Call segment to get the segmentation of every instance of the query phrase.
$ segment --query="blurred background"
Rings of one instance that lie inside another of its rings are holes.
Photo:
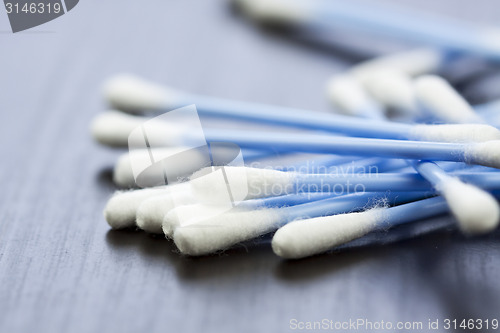
[[[101,97],[101,84],[113,74],[128,72],[184,90],[212,96],[317,110],[327,112],[331,109],[325,95],[325,83],[330,76],[373,56],[421,45],[340,31],[333,34],[312,34],[259,27],[239,14],[229,1],[84,1],[67,14],[44,25],[13,35],[5,12],[0,11],[0,151],[2,155],[0,179],[0,332],[86,332],[93,331],[118,332],[188,332],[207,331],[222,332],[289,331],[290,320],[313,321],[325,318],[339,321],[362,318],[375,321],[418,321],[498,317],[500,302],[500,232],[471,240],[454,231],[443,230],[407,241],[364,247],[293,262],[284,261],[273,255],[268,242],[243,244],[220,255],[198,258],[179,257],[172,242],[133,231],[110,231],[101,212],[112,191],[111,169],[120,152],[104,148],[92,142],[88,131],[92,118],[107,108]],[[386,0],[382,2],[395,3],[476,23],[498,25],[499,2],[494,0],[462,1]],[[460,75],[471,68],[459,67],[447,76],[471,103],[481,103],[500,97],[499,66],[471,63],[479,69],[464,81]]]

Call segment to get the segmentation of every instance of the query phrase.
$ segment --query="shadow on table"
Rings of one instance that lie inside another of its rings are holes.
[[[116,190],[117,188],[113,181],[113,167],[108,167],[101,169],[98,173],[96,178],[96,182],[100,188],[107,190],[107,191],[112,190]]]
[[[492,319],[498,317],[500,285],[495,277],[500,276],[500,266],[494,264],[495,260],[500,254],[500,229],[488,235],[476,237],[468,237],[461,235],[458,231],[444,238],[438,239],[439,249],[435,250],[428,248],[424,248],[418,251],[416,255],[417,263],[420,274],[416,277],[420,278],[421,285],[431,291],[441,303],[443,308],[447,310],[448,318],[455,319],[459,322],[463,320],[476,319]],[[412,245],[411,241],[408,246]]]
[[[242,280],[255,281],[260,278],[271,278],[283,283],[300,286],[304,283],[312,283],[317,279],[330,278],[362,265],[367,264],[381,270],[400,271],[408,279],[406,283],[414,290],[435,295],[434,299],[439,303],[443,313],[452,319],[485,318],[493,319],[500,305],[500,286],[493,276],[500,276],[500,266],[495,264],[494,257],[500,256],[500,231],[481,237],[470,238],[463,236],[457,231],[450,231],[446,227],[416,238],[394,241],[390,244],[370,241],[371,245],[363,244],[348,247],[329,253],[299,260],[283,260],[273,254],[270,245],[271,235],[267,235],[255,241],[245,242],[221,253],[202,257],[188,257],[180,254],[172,241],[159,236],[153,236],[137,230],[109,231],[106,236],[107,243],[117,251],[133,249],[139,251],[148,262],[157,265],[172,265],[181,281],[195,284],[213,281],[223,284]],[[376,283],[383,284],[389,282],[381,280]]]
[[[437,217],[425,221],[404,225],[388,230],[383,230],[378,232],[374,232],[335,249],[327,253],[298,260],[285,260],[277,267],[276,274],[279,278],[293,282],[298,282],[332,274],[336,272],[365,261],[374,260],[390,260],[398,255],[401,246],[410,240],[416,240],[419,244],[414,246],[426,246],[426,240],[433,237],[437,234],[446,235],[450,229],[453,229],[454,221],[449,217]]]
[[[262,33],[289,43],[295,44],[299,49],[307,49],[317,53],[321,53],[333,60],[340,60],[348,62],[359,62],[374,56],[377,52],[373,52],[374,46],[372,42],[369,47],[362,43],[356,42],[360,34],[354,34],[344,30],[338,32],[324,31],[284,25],[266,23],[266,24],[251,20],[241,11],[237,4],[232,3],[229,7],[230,13],[235,20],[235,24],[245,24],[248,29],[254,28],[259,29]]]
[[[309,280],[326,275],[331,275],[348,268],[370,260],[387,260],[392,256],[397,255],[398,242],[416,235],[415,226],[404,228],[389,233],[385,231],[357,241],[344,248],[337,249],[333,252],[299,260],[285,260],[274,255],[270,245],[272,234],[265,235],[257,239],[238,244],[229,249],[212,255],[199,257],[191,257],[180,254],[172,240],[167,240],[161,235],[150,235],[138,230],[108,231],[106,238],[107,242],[115,249],[135,247],[148,260],[157,259],[165,263],[169,263],[175,267],[179,278],[190,281],[209,280],[207,279],[229,280],[245,276],[261,275],[267,271],[277,279],[291,283]],[[449,224],[447,221],[433,231],[441,230]],[[423,232],[422,228],[418,228],[418,232]],[[429,233],[428,227],[425,231]]]
[[[158,259],[162,261],[166,264],[170,264],[174,266],[180,279],[191,281],[195,281],[213,279],[224,280],[237,278],[249,274],[254,274],[258,271],[260,275],[265,270],[272,271],[272,269],[280,259],[273,255],[269,243],[269,239],[262,239],[256,242],[251,241],[236,245],[232,248],[222,252],[207,256],[199,257],[191,257],[180,254],[172,240],[165,239],[162,235],[150,235],[139,230],[110,230],[106,235],[106,240],[109,245],[117,250],[124,249],[135,248],[142,254],[146,260]]]

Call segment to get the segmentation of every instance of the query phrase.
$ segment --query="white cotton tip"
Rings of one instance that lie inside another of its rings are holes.
[[[92,123],[91,128],[91,133],[95,140],[102,144],[114,147],[147,148],[145,138],[146,136],[152,147],[176,146],[183,144],[183,137],[188,131],[188,126],[184,124],[171,123],[157,118],[149,119],[151,118],[130,115],[117,111],[108,111],[96,117]]]
[[[327,84],[327,95],[332,103],[340,109],[338,110],[345,114],[355,116],[363,116],[372,113],[374,117],[379,117],[383,112],[380,107],[364,90],[364,89],[356,79],[349,75],[337,75],[330,79]]]
[[[133,130],[149,119],[147,118],[128,115],[118,111],[108,111],[95,117],[91,125],[91,133],[94,139],[98,142],[105,145],[115,147],[126,147],[128,143],[128,137]]]
[[[144,200],[138,208],[136,214],[136,222],[138,227],[143,230],[150,233],[161,234],[163,231],[162,226],[165,216],[177,207],[183,205],[195,204],[196,200],[189,189],[184,188],[180,188],[175,190],[170,190],[169,193],[159,196],[157,196]]]
[[[285,225],[276,232],[272,240],[272,246],[274,253],[281,257],[291,259],[297,259],[318,254],[361,237],[373,230],[379,223],[384,221],[386,217],[385,212],[386,208],[376,208],[364,212],[344,214],[294,221]]]
[[[113,170],[113,180],[114,184],[120,187],[125,188],[132,188],[137,186],[132,169],[131,162],[130,153],[125,153],[120,156],[117,161]]]
[[[483,142],[494,140],[500,140],[500,130],[490,125],[476,124],[446,124],[444,125],[417,125],[413,126],[409,133],[409,138],[414,140],[427,141],[447,142],[454,143]]]
[[[125,192],[121,191],[116,192],[109,200],[104,210],[104,216],[109,225],[114,229],[126,228],[135,226],[136,214],[137,209],[143,201],[152,197],[161,195],[170,191],[165,187],[156,187],[158,188],[153,188],[130,191]]]
[[[459,180],[453,178],[446,182],[438,189],[446,200],[451,211],[457,220],[460,228],[465,234],[483,234],[491,231],[497,228],[500,220],[500,208],[494,197],[490,194],[473,185],[463,183]]]
[[[416,100],[425,112],[429,112],[434,116],[446,122],[455,123],[484,123],[474,110],[463,97],[459,95],[447,81],[440,77],[433,75],[426,75],[415,79],[414,85]]]
[[[177,107],[180,93],[172,89],[161,86],[147,81],[135,76],[127,74],[121,74],[113,77],[106,81],[102,88],[104,96],[111,105],[124,111],[133,112],[148,110],[166,110]]]
[[[500,140],[495,140],[486,142],[467,145],[464,151],[464,158],[465,162],[472,164],[477,164],[487,166],[494,168],[500,169]]]
[[[133,164],[137,166],[146,166],[151,165],[151,155],[156,162],[165,159],[172,159],[172,163],[165,165],[164,170],[153,170],[151,177],[151,182],[148,182],[147,175],[143,175],[139,185],[143,186],[148,183],[153,184],[157,177],[159,172],[163,173],[168,171],[168,178],[172,180],[190,176],[194,172],[198,170],[206,165],[206,158],[201,152],[193,150],[183,146],[175,147],[143,149],[132,150],[120,156],[115,165],[113,173],[113,182],[118,186],[125,188],[137,187],[138,185],[134,176]],[[176,163],[178,158],[183,158],[182,163]]]
[[[190,180],[193,192],[203,203],[224,203],[230,200],[237,201],[289,194],[293,189],[293,182],[295,174],[291,172],[285,172],[274,170],[243,167],[232,167],[229,166],[221,168],[205,168],[193,174]]]
[[[281,221],[282,217],[278,209],[260,209],[260,210],[237,212],[228,212],[200,221],[190,223],[186,225],[182,225],[176,228],[173,235],[174,242],[182,254],[194,256],[206,255],[217,251],[226,249],[233,245],[259,236],[276,229]]]
[[[357,78],[362,78],[366,75],[371,75],[372,72],[382,70],[390,69],[404,74],[410,76],[414,76],[436,72],[441,66],[443,62],[443,53],[436,49],[418,49],[414,50],[392,54],[372,59],[357,65],[352,68],[351,72],[355,74]]]
[[[198,222],[203,222],[203,221],[222,214],[227,214],[230,210],[231,213],[238,212],[244,212],[249,211],[243,208],[238,208],[236,209],[231,206],[198,204],[198,203],[193,202],[182,205],[179,205],[165,215],[162,224],[162,228],[163,232],[167,238],[172,238],[175,231],[179,226],[184,226]]]
[[[373,98],[386,107],[409,114],[414,115],[418,113],[418,110],[415,99],[413,84],[411,77],[403,72],[390,69],[382,69],[378,70],[374,70],[363,76],[359,79],[363,86]]]
[[[308,21],[312,14],[311,8],[306,1],[298,0],[239,0],[238,4],[242,9],[250,18],[260,22],[278,24],[300,23]]]

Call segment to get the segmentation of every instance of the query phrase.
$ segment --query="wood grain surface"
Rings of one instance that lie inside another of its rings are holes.
[[[100,96],[101,83],[110,75],[121,72],[130,72],[183,89],[215,96],[328,111],[323,86],[328,77],[355,62],[382,51],[402,48],[399,44],[340,33],[316,38],[260,29],[238,16],[225,1],[111,1],[83,0],[71,12],[54,21],[24,33],[11,34],[5,13],[0,9],[0,150],[1,156],[0,191],[0,332],[10,333],[21,332],[286,332],[292,319],[301,321],[365,319],[375,321],[418,321],[500,317],[500,232],[478,238],[465,238],[455,231],[446,229],[410,240],[353,248],[336,253],[293,262],[282,261],[273,254],[266,240],[239,245],[223,254],[200,258],[181,257],[171,242],[136,231],[111,231],[102,215],[103,207],[114,188],[110,180],[110,169],[120,152],[98,146],[89,137],[89,124],[94,116],[107,108]],[[399,2],[477,22],[496,23],[500,6],[498,1],[405,1]],[[479,98],[498,97],[495,75],[489,74],[490,85],[483,84]],[[463,87],[474,99],[474,85],[464,83]],[[427,223],[450,221],[445,217]]]

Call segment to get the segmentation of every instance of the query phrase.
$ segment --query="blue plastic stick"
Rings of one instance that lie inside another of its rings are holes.
[[[444,214],[449,211],[448,205],[443,197],[435,197],[413,202],[398,206],[389,208],[387,210],[388,217],[380,226],[380,228],[394,227],[398,225],[412,222]]]
[[[184,92],[177,92],[175,99],[164,108],[158,108],[156,112],[163,112],[188,105],[194,104],[200,116],[207,116],[232,120],[239,120],[255,122],[261,124],[277,125],[297,128],[319,130],[354,136],[395,139],[407,139],[413,125],[379,120],[368,122],[358,121],[360,119],[336,114],[278,106],[222,99],[197,95]]]
[[[205,130],[205,136],[208,141],[215,142],[231,142],[245,148],[264,149],[272,146],[276,151],[317,153],[382,157],[391,158],[418,159],[464,162],[469,162],[484,165],[485,161],[474,161],[466,156],[466,150],[471,148],[473,144],[444,143],[374,139],[338,137],[327,135],[304,134],[299,136],[286,133],[268,133],[245,131],[226,131],[222,133],[215,131]],[[185,137],[186,141],[189,142],[189,137]]]
[[[382,228],[393,227],[399,225],[440,215],[447,213],[449,210],[445,200],[441,197],[434,197],[413,202],[390,208],[387,209],[388,217],[380,226]],[[498,200],[500,191],[496,190],[491,192]]]
[[[334,193],[322,192],[318,192],[316,193],[300,193],[266,198],[260,199],[255,199],[242,201],[236,206],[240,208],[257,209],[263,207],[278,207],[293,206],[302,204],[326,199],[340,196]]]
[[[294,187],[292,191],[297,193],[306,192],[334,192],[338,194],[367,191],[374,192],[387,191],[432,191],[434,186],[438,186],[441,182],[451,178],[451,175],[456,176],[465,182],[473,184],[486,189],[495,189],[500,188],[500,173],[494,173],[490,172],[482,173],[454,173],[449,175],[433,163],[429,162],[419,163],[418,170],[420,174],[414,173],[392,173],[370,174],[329,175],[313,174],[298,174],[294,181]],[[432,165],[436,167],[441,171],[431,170]]]
[[[362,210],[369,206],[374,206],[381,202],[385,204],[395,205],[424,198],[428,195],[422,192],[390,192],[388,193],[373,193],[353,194],[336,197],[331,198],[289,207],[281,208],[284,213],[283,224],[294,220],[332,215]]]
[[[309,18],[306,23],[313,27],[332,29],[350,29],[378,35],[394,37],[414,41],[480,56],[492,60],[500,61],[500,49],[498,45],[498,38],[499,30],[495,27],[484,27],[470,24],[464,21],[407,8],[391,5],[386,5],[379,3],[362,2],[353,0],[345,1],[318,0],[314,1],[309,0],[305,1],[291,0],[290,5],[298,4],[311,10]]]

